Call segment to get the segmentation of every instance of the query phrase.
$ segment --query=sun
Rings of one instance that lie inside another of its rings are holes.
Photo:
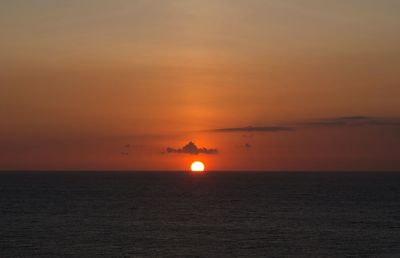
[[[191,171],[194,172],[203,172],[205,168],[204,164],[203,163],[199,161],[196,161],[192,163],[191,166]]]

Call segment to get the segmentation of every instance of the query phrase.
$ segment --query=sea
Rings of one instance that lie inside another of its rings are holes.
[[[400,257],[400,172],[242,172],[209,172],[198,174],[187,172],[98,172],[94,171],[74,172],[42,172],[0,172],[0,257]]]

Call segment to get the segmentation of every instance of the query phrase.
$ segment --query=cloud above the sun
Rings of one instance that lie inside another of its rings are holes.
[[[393,129],[397,132],[400,128],[400,117],[392,117],[390,118],[386,117],[360,116],[350,116],[329,117],[311,120],[295,121],[280,124],[261,126],[225,127],[210,129],[201,132],[228,134],[242,134],[242,136],[248,136],[252,138],[253,135],[259,134],[292,133],[307,130],[327,130],[330,128],[344,129],[349,128],[379,128],[382,130]],[[219,149],[204,147],[199,147],[193,142],[191,141],[182,147],[168,147],[161,153],[168,154],[182,154],[197,155],[201,154],[212,155],[219,154]],[[238,146],[248,150],[253,149],[253,142],[245,142]],[[226,145],[224,148],[228,148]]]
[[[166,149],[166,153],[185,154],[197,155],[200,154],[206,154],[211,155],[218,154],[218,150],[214,148],[208,148],[202,147],[200,148],[196,146],[196,144],[191,141],[189,143],[184,146],[180,148],[167,147]]]

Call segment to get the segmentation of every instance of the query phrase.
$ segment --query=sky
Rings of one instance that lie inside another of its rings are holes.
[[[209,170],[300,170],[304,171],[400,170],[400,29],[400,2],[396,0],[307,0],[303,1],[287,0],[78,0],[0,1],[0,170],[38,169],[47,170],[188,170],[192,161],[202,160]]]

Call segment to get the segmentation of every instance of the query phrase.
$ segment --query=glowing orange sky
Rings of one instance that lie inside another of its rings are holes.
[[[187,169],[194,160],[203,160],[209,169],[306,170],[400,169],[400,132],[398,122],[400,106],[400,59],[399,2],[387,0],[317,1],[262,0],[244,1],[217,0],[125,1],[30,1],[15,0],[0,2],[0,99],[0,169]],[[272,125],[294,126],[296,130],[277,132],[246,132],[214,133],[209,129]],[[218,149],[219,153],[214,155],[165,153],[167,147],[180,148],[190,141],[201,147]],[[309,122],[354,116],[366,116],[361,126],[353,123],[337,126],[302,126]]]

